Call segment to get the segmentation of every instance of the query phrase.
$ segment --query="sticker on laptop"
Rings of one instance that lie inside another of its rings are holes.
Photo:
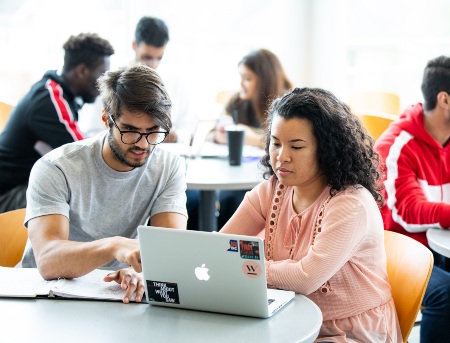
[[[260,265],[256,262],[252,261],[245,261],[242,265],[242,270],[244,274],[245,275],[250,278],[256,278],[260,276],[262,271],[262,269]]]
[[[226,251],[238,252],[238,244],[237,240],[230,240],[229,243],[230,246],[228,250]]]
[[[178,285],[175,283],[146,280],[147,284],[148,293],[149,301],[178,304],[180,303],[179,300]]]
[[[247,241],[241,240],[239,241],[240,247],[240,254],[241,258],[245,259],[249,259],[260,260],[259,243],[255,241]]]

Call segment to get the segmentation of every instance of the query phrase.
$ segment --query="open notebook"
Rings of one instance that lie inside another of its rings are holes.
[[[14,268],[0,267],[0,280],[5,281],[0,284],[0,297],[42,298],[52,298],[57,297],[79,299],[122,301],[126,291],[121,289],[120,285],[115,282],[104,282],[103,277],[111,271],[105,270],[97,269],[81,277],[72,279],[62,279],[46,281],[41,276],[37,268]],[[134,302],[135,293],[130,301]]]
[[[265,318],[269,317],[287,303],[294,298],[295,293],[290,291],[267,289],[264,256],[264,248],[262,239],[258,237],[224,234],[213,232],[190,231],[143,226],[139,226],[138,231],[144,280],[145,278],[147,301],[152,305],[166,306],[257,317]]]

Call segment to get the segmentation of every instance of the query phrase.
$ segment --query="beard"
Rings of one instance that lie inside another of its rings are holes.
[[[153,151],[150,147],[150,145],[148,149],[142,149],[138,147],[134,146],[131,148],[124,150],[121,146],[119,142],[114,138],[112,132],[111,128],[108,135],[108,143],[113,153],[114,158],[118,161],[127,166],[134,168],[140,167],[144,165]],[[142,161],[138,161],[134,162],[126,159],[126,153],[130,151],[135,151],[144,152],[144,151],[148,153],[146,158]]]

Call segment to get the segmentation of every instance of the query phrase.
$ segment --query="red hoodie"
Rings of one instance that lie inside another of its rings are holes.
[[[421,103],[409,108],[393,123],[389,127],[375,143],[375,148],[379,153],[381,158],[385,163],[385,187],[384,194],[386,201],[385,206],[381,209],[383,217],[385,229],[401,233],[411,237],[427,246],[426,229],[431,228],[439,228],[448,229],[450,225],[450,143],[443,147],[424,129],[424,116]]]

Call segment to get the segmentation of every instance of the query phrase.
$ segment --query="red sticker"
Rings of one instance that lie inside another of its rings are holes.
[[[255,241],[245,241],[241,240],[239,241],[240,249],[240,254],[241,258],[246,259],[260,260],[259,245],[259,243]]]

